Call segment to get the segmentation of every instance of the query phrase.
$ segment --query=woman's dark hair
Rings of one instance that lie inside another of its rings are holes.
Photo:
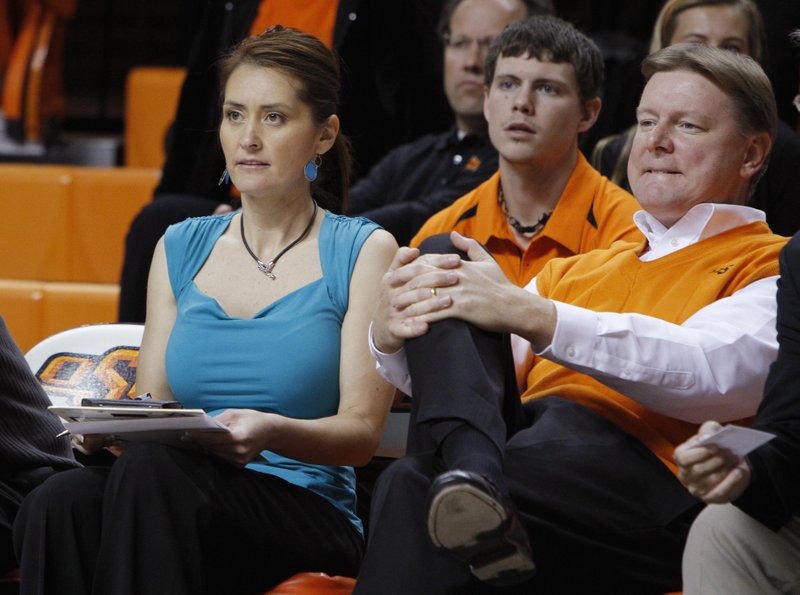
[[[331,115],[337,114],[340,88],[340,74],[338,60],[328,48],[315,37],[300,31],[277,25],[259,35],[248,37],[236,46],[219,63],[221,101],[223,100],[227,82],[234,70],[242,65],[277,69],[299,82],[298,99],[310,107],[315,122],[322,126]],[[349,186],[352,163],[349,142],[345,136],[340,133],[331,149],[323,156],[317,179],[311,183],[311,194],[321,206],[335,213],[341,212]]]

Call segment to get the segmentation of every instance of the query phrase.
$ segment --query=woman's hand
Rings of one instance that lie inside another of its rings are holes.
[[[679,468],[679,479],[684,483],[691,494],[710,504],[721,504],[736,500],[744,491],[751,481],[751,470],[746,460],[733,455],[728,451],[713,445],[693,446],[698,440],[721,429],[720,423],[709,421],[703,424],[697,434],[675,449],[674,458]]]
[[[114,436],[110,434],[88,434],[84,435],[71,435],[71,447],[86,455],[90,455],[104,448],[108,449],[117,456],[120,454],[120,450],[121,442]]]
[[[267,449],[266,443],[270,434],[277,426],[280,421],[281,417],[277,415],[248,409],[227,409],[214,418],[228,428],[230,432],[191,431],[186,433],[184,439],[196,444],[204,449],[236,466],[242,467],[256,459],[260,455],[261,451]]]

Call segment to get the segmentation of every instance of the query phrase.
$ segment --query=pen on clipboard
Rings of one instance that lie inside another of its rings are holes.
[[[56,435],[55,438],[60,438],[65,436],[70,435],[70,431],[67,429],[64,430]]]

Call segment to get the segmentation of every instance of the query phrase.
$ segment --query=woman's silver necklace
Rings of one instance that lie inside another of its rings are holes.
[[[312,200],[314,207],[310,220],[303,231],[297,238],[284,248],[266,264],[258,258],[258,256],[253,252],[248,243],[245,236],[244,223],[244,213],[242,212],[240,219],[240,223],[241,235],[244,246],[249,254],[256,262],[259,270],[272,280],[276,279],[276,275],[272,272],[279,259],[289,250],[298,244],[308,235],[315,220],[318,207],[316,201]]]
[[[537,234],[545,225],[549,219],[552,213],[552,211],[544,213],[538,221],[532,225],[528,226],[525,226],[517,219],[513,215],[509,213],[503,191],[502,186],[498,187],[498,200],[502,208],[504,214],[509,224],[519,233],[524,236],[531,237]]]

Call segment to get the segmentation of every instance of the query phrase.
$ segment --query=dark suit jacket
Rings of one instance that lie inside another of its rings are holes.
[[[748,456],[754,473],[750,486],[735,504],[752,516],[776,531],[800,511],[800,232],[789,241],[781,254],[780,261],[781,276],[778,285],[778,305],[777,324],[779,351],[776,361],[772,364],[766,384],[764,397],[752,427],[777,434],[777,438],[757,449]]]
[[[63,429],[63,425],[58,418],[47,409],[50,402],[39,382],[32,373],[24,357],[10,335],[2,316],[0,316],[0,481],[32,468],[46,466],[59,469],[76,466],[68,437],[55,438]]]
[[[364,174],[392,148],[428,133],[446,130],[452,121],[452,113],[445,98],[442,81],[442,49],[435,30],[443,0],[339,0],[333,44],[342,64],[341,116],[343,131],[352,142],[357,173]],[[229,187],[217,185],[225,164],[218,138],[220,108],[217,59],[248,34],[261,0],[207,0],[197,7],[203,11],[190,55],[174,121],[166,143],[166,159],[156,194],[179,194],[203,197],[222,202],[229,200]]]

